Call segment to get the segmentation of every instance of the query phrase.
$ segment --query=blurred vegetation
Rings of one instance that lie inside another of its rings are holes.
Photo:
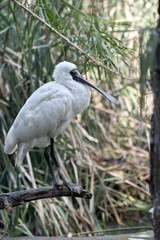
[[[51,179],[48,168],[43,156],[43,149],[33,149],[26,157],[21,167],[17,169],[14,165],[15,153],[11,156],[6,156],[3,151],[5,137],[17,114],[29,96],[42,84],[52,80],[52,74],[54,65],[63,60],[74,62],[82,73],[91,81],[117,98],[118,102],[116,106],[107,101],[97,92],[92,91],[92,99],[89,108],[74,120],[64,134],[56,138],[56,148],[58,157],[69,179],[73,182],[83,186],[94,194],[93,199],[89,201],[82,199],[77,199],[73,202],[71,198],[47,199],[32,202],[16,208],[9,215],[4,209],[0,213],[0,232],[11,236],[28,235],[44,235],[48,236],[108,229],[114,223],[124,226],[133,226],[137,224],[146,224],[149,198],[148,182],[149,178],[149,142],[150,120],[152,109],[152,96],[149,84],[148,66],[151,62],[150,53],[156,44],[149,35],[156,24],[156,1],[147,1],[89,0],[74,1],[56,0],[22,1],[26,6],[54,28],[92,57],[112,70],[112,72],[95,64],[60,37],[52,32],[45,26],[10,0],[1,0],[0,5],[0,126],[0,154],[1,158],[0,169],[0,192],[6,192],[43,186],[51,184]]]

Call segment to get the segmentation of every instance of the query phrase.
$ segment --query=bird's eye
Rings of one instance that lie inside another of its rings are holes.
[[[78,80],[80,75],[79,71],[75,69],[74,69],[70,71],[70,73],[74,80]]]
[[[74,69],[70,71],[70,74],[73,76],[77,75],[78,72],[79,74],[78,70]]]

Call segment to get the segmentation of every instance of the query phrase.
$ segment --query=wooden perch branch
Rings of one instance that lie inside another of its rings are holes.
[[[13,207],[24,204],[31,201],[46,198],[58,197],[67,196],[71,196],[71,194],[69,190],[66,186],[62,186],[61,188],[56,187],[54,191],[54,197],[52,194],[53,187],[45,187],[32,189],[28,190],[24,190],[15,192],[5,193],[0,194],[0,209],[5,209],[9,212],[11,211]],[[85,198],[90,199],[92,198],[92,194],[80,186],[75,184],[74,189],[72,196],[73,197]]]

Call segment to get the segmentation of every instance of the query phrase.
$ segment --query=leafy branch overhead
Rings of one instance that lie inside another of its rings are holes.
[[[60,29],[59,25],[55,24],[57,29],[51,25],[54,21],[56,17],[53,11],[48,8],[46,1],[42,1],[44,5],[40,6],[40,12],[42,17],[40,17],[35,13],[28,8],[23,4],[16,0],[11,0],[14,2],[31,15],[31,16],[39,21],[54,33],[61,39],[67,42],[72,48],[76,49],[79,53],[90,61],[94,64],[104,68],[104,69],[108,70],[114,74],[118,75],[127,79],[131,79],[130,77],[124,76],[119,72],[119,68],[115,61],[112,57],[114,56],[114,50],[118,54],[128,59],[129,52],[126,46],[116,38],[112,38],[107,28],[103,31],[100,29],[98,21],[94,19],[94,15],[88,19],[91,21],[88,29],[87,26],[83,26],[88,33],[88,37],[86,37],[81,30],[77,33],[74,32],[74,36],[70,35],[68,38],[61,32],[65,31],[66,26],[70,20],[70,18],[62,29]],[[71,8],[71,15],[77,13],[75,8],[67,2],[61,1]],[[69,28],[71,33],[75,30],[70,27]],[[84,18],[89,16],[87,14],[83,14]],[[101,56],[96,53],[101,52]],[[78,45],[82,45],[83,49],[80,47]],[[95,31],[97,36],[95,39]],[[78,22],[81,19],[77,18]],[[79,40],[77,44],[75,42]],[[94,21],[93,23],[92,25],[92,21]],[[75,38],[77,39],[72,39]]]

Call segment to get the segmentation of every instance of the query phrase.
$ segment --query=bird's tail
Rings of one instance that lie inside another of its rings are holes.
[[[18,146],[16,159],[15,164],[16,166],[20,166],[21,165],[24,158],[26,154],[30,149],[31,148],[31,144],[29,143],[20,143]]]
[[[14,133],[14,131],[12,127],[11,128],[9,131],[5,141],[4,152],[7,154],[11,154],[15,152],[17,148],[17,153],[15,163],[15,165],[20,166],[26,154],[30,149],[32,145],[32,142],[21,143],[17,143]]]
[[[12,133],[12,127],[9,131],[5,141],[4,150],[5,153],[8,154],[12,154],[17,148],[17,143],[13,134]]]

